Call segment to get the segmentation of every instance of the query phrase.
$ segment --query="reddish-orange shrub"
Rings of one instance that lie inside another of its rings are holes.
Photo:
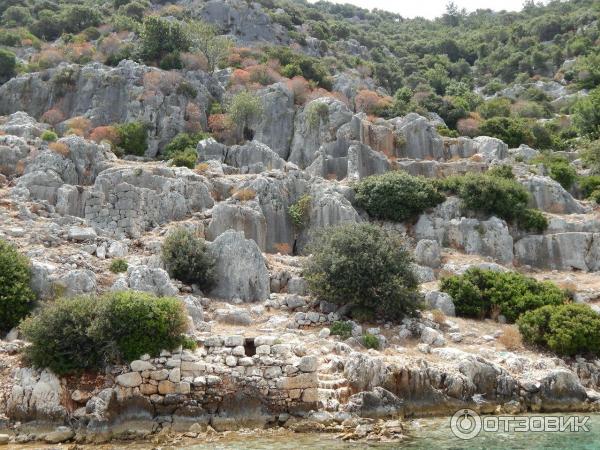
[[[199,106],[193,103],[189,103],[186,107],[185,120],[185,131],[191,133],[195,133],[202,130],[201,124],[202,114]]]
[[[67,124],[69,128],[69,134],[75,134],[83,137],[87,136],[91,128],[91,121],[86,118],[81,116],[77,116],[72,118],[67,121]]]
[[[41,117],[42,121],[51,125],[54,126],[60,123],[65,120],[65,115],[60,110],[56,108],[52,108],[44,113]]]
[[[232,75],[231,74],[230,83],[233,85],[247,85],[250,81],[250,74],[248,71],[241,69],[235,69]]]
[[[387,106],[391,105],[392,101],[390,97],[380,95],[376,92],[369,90],[360,90],[355,97],[355,107],[358,112],[364,112],[368,114],[375,114],[380,111]]]
[[[70,151],[69,147],[65,144],[61,142],[53,142],[48,145],[49,149],[58,154],[59,154],[64,157],[68,157],[70,153]]]
[[[113,145],[119,144],[119,135],[114,126],[101,126],[93,129],[89,135],[89,139],[95,142],[99,143],[103,141],[109,141]]]
[[[201,54],[191,53],[182,53],[180,57],[182,62],[183,67],[188,70],[201,70],[205,71],[208,70],[208,64],[206,58]]]
[[[471,117],[459,119],[457,123],[457,130],[460,134],[464,136],[473,137],[478,136],[479,132],[480,121]]]

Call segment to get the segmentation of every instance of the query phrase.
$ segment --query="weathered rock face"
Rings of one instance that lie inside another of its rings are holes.
[[[152,167],[154,168],[115,168],[104,171],[98,177],[93,187],[83,195],[85,218],[94,226],[114,235],[122,235],[139,236],[141,232],[159,224],[183,219],[192,213],[212,207],[214,203],[210,195],[208,181],[203,177],[185,168]]]
[[[251,180],[246,181],[240,185],[240,189],[249,189],[256,193],[256,198],[266,222],[266,240],[265,247],[268,252],[276,252],[285,247],[290,251],[294,248],[295,230],[288,213],[288,208],[305,193],[308,185],[307,177],[303,176],[300,172],[293,172],[285,175],[281,174],[265,176],[261,175]]]
[[[26,139],[34,139],[40,137],[45,130],[49,128],[49,125],[39,123],[32,117],[21,110],[10,115],[6,121],[0,124],[0,130],[9,135],[17,136]]]
[[[451,198],[435,208],[431,213],[421,215],[414,229],[415,238],[422,239],[435,240],[442,245],[460,249],[469,254],[478,254],[492,257],[505,264],[512,264],[513,258],[513,239],[509,232],[506,222],[495,217],[482,221],[461,216],[460,201],[455,198]]]
[[[8,135],[0,136],[0,174],[9,177],[20,175],[23,173],[26,159],[32,150],[25,139],[16,136]]]
[[[251,125],[251,128],[254,132],[254,139],[263,143],[279,155],[282,159],[287,160],[294,131],[294,119],[295,115],[294,98],[293,92],[283,83],[277,83],[259,91],[258,95],[262,102],[263,108],[263,112],[259,122]]]
[[[174,286],[165,270],[158,268],[153,268],[146,266],[135,266],[129,268],[127,274],[127,284],[131,290],[147,292],[159,296],[173,296],[178,294],[179,290]]]
[[[95,294],[97,289],[96,275],[92,271],[85,269],[78,270],[73,270],[58,279],[54,284],[63,288],[65,296],[76,296],[86,294]]]
[[[239,172],[243,174],[252,173],[260,173],[267,170],[271,170],[275,169],[282,170],[286,163],[281,157],[266,145],[260,142],[256,141],[247,142],[243,145],[236,145],[229,147],[218,143],[211,138],[200,142],[198,146],[199,161],[217,160],[229,166],[239,169]]]
[[[207,105],[212,96],[209,90],[215,95],[220,95],[220,88],[208,75],[197,72],[187,80],[199,93],[194,100],[176,92],[183,78],[124,59],[115,69],[94,62],[85,66],[65,65],[43,72],[33,73],[12,79],[0,87],[0,114],[8,114],[18,111],[24,111],[38,119],[51,108],[58,108],[65,117],[84,116],[90,119],[93,126],[107,125],[138,120],[150,124],[148,156],[153,156],[179,132],[184,131],[190,119],[189,105]],[[199,114],[199,125],[206,125],[205,110],[198,108]]]
[[[270,290],[269,275],[264,258],[256,242],[245,239],[243,233],[234,231],[227,231],[219,236],[209,247],[216,259],[215,267],[217,283],[211,292],[212,296],[225,299],[240,299],[248,302],[266,300],[269,296]]]
[[[441,249],[437,241],[425,239],[418,242],[415,250],[415,254],[416,262],[422,265],[434,268],[438,268],[441,264]]]
[[[21,420],[29,422],[33,421],[62,423],[67,416],[67,410],[62,404],[63,390],[60,381],[53,373],[48,370],[40,372],[34,369],[28,368],[22,368],[16,370],[14,375],[15,381],[7,403],[7,413],[16,420]]]
[[[246,239],[250,239],[254,240],[262,251],[266,251],[266,242],[267,226],[265,218],[259,204],[255,201],[239,202],[231,199],[230,201],[218,203],[212,210],[212,219],[207,230],[207,239],[214,240],[221,234],[230,229],[243,232]]]
[[[405,143],[401,148],[398,156],[406,158],[417,159],[429,159],[440,160],[444,158],[444,152],[443,141],[435,129],[427,119],[415,113],[411,113],[401,118],[393,119],[396,131],[400,132],[405,137]]]
[[[536,176],[532,176],[520,181],[528,189],[531,194],[531,206],[547,212],[562,214],[581,213],[585,212],[585,208],[578,203],[559,183],[547,177]]]
[[[280,25],[272,22],[268,14],[263,11],[259,3],[247,3],[240,0],[210,0],[205,2],[199,12],[199,16],[226,32],[242,43],[249,43],[259,41],[265,41],[272,45],[277,44],[285,44],[289,42],[289,38],[284,28]]]
[[[294,134],[291,146],[291,152],[288,160],[302,168],[308,167],[315,159],[315,154],[323,144],[332,143],[336,141],[336,133],[339,128],[350,121],[352,117],[352,113],[344,103],[338,100],[327,97],[316,99],[309,103],[297,113],[294,122]]]
[[[452,317],[456,315],[455,310],[455,306],[451,297],[447,294],[442,292],[436,291],[430,291],[425,294],[425,300],[431,309],[437,309],[443,312],[446,316],[450,316]]]
[[[515,259],[518,264],[558,270],[571,270],[594,271],[600,270],[600,233],[567,232],[563,233],[524,237],[515,243]]]

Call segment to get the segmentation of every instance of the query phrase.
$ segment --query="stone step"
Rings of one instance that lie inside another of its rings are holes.
[[[334,399],[344,402],[350,397],[350,389],[347,387],[341,387],[339,388],[318,388],[317,393],[318,391],[318,396],[320,401]]]
[[[349,386],[348,385],[348,381],[344,378],[340,378],[342,379],[324,380],[319,380],[318,386],[319,388],[330,389],[336,389]]]
[[[344,377],[341,376],[343,375],[338,372],[331,373],[325,372],[318,372],[318,379],[321,380],[334,380],[339,379]]]

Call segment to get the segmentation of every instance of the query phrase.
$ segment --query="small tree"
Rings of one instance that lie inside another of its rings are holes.
[[[18,324],[20,320],[26,316],[32,307],[35,298],[34,294],[30,288],[30,264],[27,258],[22,255],[11,245],[5,241],[0,240],[0,333],[6,332]]]
[[[193,21],[186,24],[186,30],[188,38],[191,43],[191,49],[200,52],[206,58],[208,71],[213,72],[223,60],[227,57],[232,46],[231,40],[224,36],[219,36],[214,26],[201,21]]]
[[[389,319],[397,319],[414,314],[421,301],[417,278],[412,268],[412,258],[399,238],[385,233],[382,229],[370,224],[350,224],[321,230],[308,247],[312,255],[306,262],[304,268],[304,275],[308,282],[311,292],[319,299],[342,305],[348,304],[352,309],[354,315],[367,316],[380,316]]]
[[[189,50],[191,43],[181,23],[174,20],[170,20],[156,16],[149,16],[144,20],[141,35],[141,56],[147,62],[157,62],[161,60],[168,54],[178,54]]]
[[[263,108],[260,99],[255,95],[247,91],[243,91],[235,95],[231,100],[227,107],[227,111],[231,126],[236,128],[239,134],[243,135],[244,139],[252,139],[252,133],[248,126],[251,122],[256,119],[262,114]]]
[[[214,270],[215,260],[206,245],[205,241],[199,238],[192,232],[184,228],[178,228],[169,234],[165,240],[162,247],[162,257],[168,272],[173,277],[185,283],[197,283],[202,289],[207,289],[211,287],[214,281]]]

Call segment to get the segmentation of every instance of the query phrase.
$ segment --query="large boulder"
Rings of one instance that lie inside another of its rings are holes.
[[[173,296],[178,294],[179,290],[172,283],[168,274],[165,270],[158,268],[153,268],[141,265],[128,268],[127,279],[129,288],[133,290],[147,292],[159,296]]]
[[[237,201],[233,199],[226,202],[222,202],[215,205],[212,211],[212,218],[207,230],[207,239],[214,240],[221,234],[230,229],[243,232],[246,238],[254,240],[262,251],[266,251],[266,234],[267,226],[265,217],[257,201]]]
[[[423,239],[418,242],[415,251],[415,258],[417,263],[428,267],[435,268],[439,268],[441,264],[441,248],[438,242],[434,240],[427,239]]]
[[[263,112],[258,122],[250,125],[254,132],[254,139],[263,143],[279,155],[282,159],[287,160],[289,155],[294,127],[295,108],[294,105],[294,93],[283,83],[277,83],[260,90],[257,94],[262,102]]]
[[[533,267],[560,270],[600,271],[600,233],[572,232],[554,234],[527,236],[517,241],[514,247],[516,262],[522,265],[528,265]]]
[[[246,239],[243,233],[231,230],[222,234],[213,242],[208,245],[216,260],[216,285],[209,294],[216,297],[229,300],[240,299],[247,302],[267,300],[270,293],[270,279],[265,260],[256,242]]]
[[[85,269],[80,269],[67,272],[64,276],[60,277],[54,284],[64,291],[62,295],[69,296],[76,296],[86,294],[95,294],[97,289],[96,275],[91,270]]]
[[[582,385],[576,374],[570,371],[562,369],[557,369],[550,372],[540,380],[540,388],[538,394],[541,400],[541,408],[544,412],[567,411],[572,411],[581,410],[587,399],[586,389]]]
[[[28,144],[26,140],[20,137],[9,135],[0,135],[0,174],[9,177],[22,175],[26,165],[27,158],[32,150],[32,147]]]
[[[343,407],[345,411],[356,414],[360,417],[375,418],[375,419],[382,418],[396,417],[402,414],[404,410],[404,402],[394,394],[381,387],[375,387],[373,391],[361,392],[350,397],[347,404]]]
[[[27,140],[31,140],[40,137],[42,133],[50,127],[48,124],[43,124],[38,122],[26,112],[18,111],[10,115],[5,122],[0,124],[0,131],[2,131],[6,134],[21,137]]]
[[[559,183],[548,177],[536,176],[530,176],[520,182],[528,189],[531,194],[531,202],[530,206],[548,212],[560,214],[583,213],[587,210],[577,202]]]
[[[400,151],[398,156],[413,159],[430,159],[439,160],[444,159],[444,148],[443,141],[429,120],[415,113],[411,113],[401,118],[393,119],[395,130],[399,132],[404,136],[405,142]]]

